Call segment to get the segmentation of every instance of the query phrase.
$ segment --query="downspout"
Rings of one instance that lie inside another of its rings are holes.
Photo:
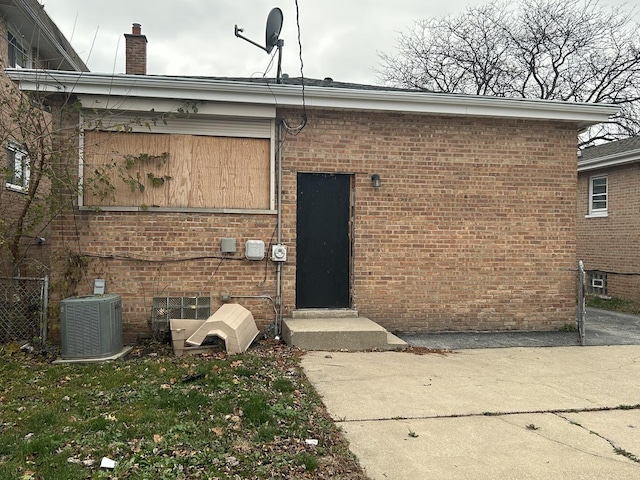
[[[282,121],[278,121],[277,136],[277,215],[276,238],[276,243],[281,245],[282,237],[282,148],[283,144],[282,133]],[[276,262],[276,298],[275,300],[276,314],[274,329],[274,335],[278,340],[281,334],[282,314],[282,262]]]

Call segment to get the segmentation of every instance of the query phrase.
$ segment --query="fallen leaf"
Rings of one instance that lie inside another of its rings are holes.
[[[153,436],[153,440],[155,444],[160,443],[163,437],[162,436],[158,434],[154,434]]]

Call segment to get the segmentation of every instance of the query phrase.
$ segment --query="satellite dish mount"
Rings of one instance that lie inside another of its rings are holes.
[[[265,46],[263,46],[241,34],[244,30],[235,25],[234,35],[254,45],[270,54],[274,47],[278,47],[278,55],[277,74],[276,79],[277,83],[282,83],[281,79],[282,75],[281,65],[282,61],[282,49],[285,41],[279,38],[283,23],[283,14],[280,8],[275,7],[270,11],[267,19],[265,37]]]

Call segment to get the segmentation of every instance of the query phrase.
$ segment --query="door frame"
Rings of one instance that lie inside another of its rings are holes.
[[[353,309],[354,295],[355,246],[354,238],[355,238],[355,174],[351,172],[336,172],[314,171],[296,171],[296,222],[296,249],[298,233],[297,229],[298,201],[297,195],[298,191],[298,175],[315,175],[348,176],[349,181],[348,192],[348,206],[349,210],[348,217],[347,235],[348,249],[348,306],[339,308],[349,309]],[[296,257],[294,291],[296,292],[295,299],[295,308],[324,308],[322,307],[298,307],[297,288],[297,267],[298,252],[296,252]]]

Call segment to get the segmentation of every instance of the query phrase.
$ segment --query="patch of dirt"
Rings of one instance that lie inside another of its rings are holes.
[[[455,353],[454,351],[446,349],[441,349],[422,347],[416,347],[412,346],[403,350],[403,352],[410,353],[417,355],[421,355],[436,354],[444,356]]]

